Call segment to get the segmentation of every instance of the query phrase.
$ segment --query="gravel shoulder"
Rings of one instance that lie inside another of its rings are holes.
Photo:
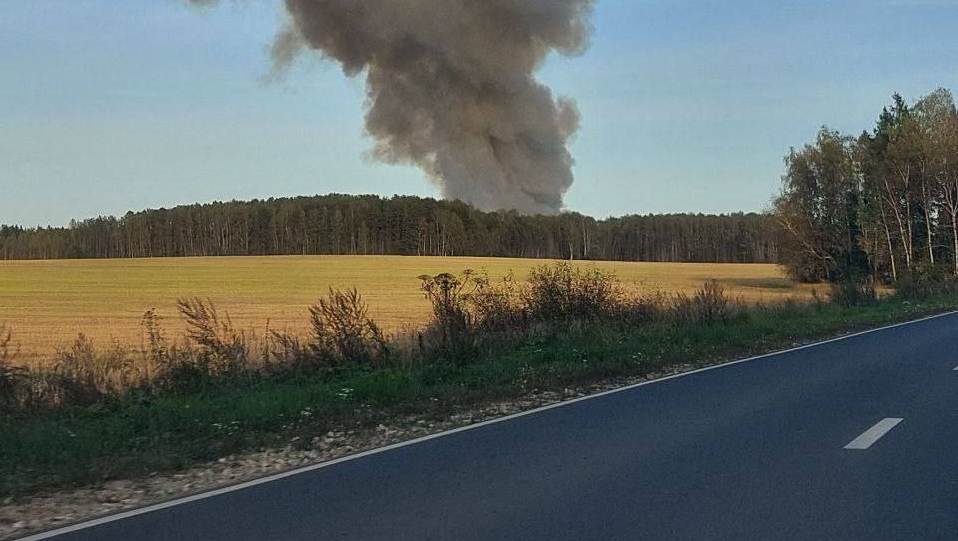
[[[441,414],[434,412],[392,417],[375,426],[351,427],[345,426],[331,431],[293,438],[286,446],[230,456],[174,473],[155,474],[142,478],[112,481],[79,489],[42,493],[26,500],[0,501],[0,541],[14,539],[35,533],[172,500],[322,463],[367,451],[567,401],[724,363],[730,359],[713,358],[694,363],[677,363],[641,376],[617,378],[555,390],[533,390],[514,399],[489,401],[467,406],[456,407]],[[779,351],[829,339],[828,334],[817,338],[782,344],[770,349]],[[917,322],[919,317],[950,313],[938,308],[909,312],[907,320]],[[831,334],[832,339],[879,326],[872,324]]]
[[[351,455],[498,418],[696,369],[696,365],[686,364],[642,377],[623,378],[557,391],[534,391],[513,400],[496,401],[460,409],[440,418],[430,415],[414,415],[397,418],[372,428],[356,429],[345,428],[315,435],[308,443],[293,440],[286,448],[272,449],[227,457],[174,474],[152,475],[146,478],[113,481],[100,485],[80,489],[42,494],[25,501],[7,501],[0,503],[0,540],[9,540],[39,532],[217,489],[337,459]]]

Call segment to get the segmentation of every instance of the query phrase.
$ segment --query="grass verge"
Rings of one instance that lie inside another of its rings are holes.
[[[82,407],[73,406],[40,413],[6,415],[0,421],[0,500],[20,498],[40,492],[178,469],[245,450],[286,445],[329,430],[368,425],[410,412],[443,414],[459,406],[609,378],[649,374],[677,364],[703,365],[778,349],[802,342],[902,321],[958,307],[956,296],[938,296],[910,302],[894,297],[876,303],[852,307],[826,303],[772,306],[750,310],[725,321],[706,324],[691,322],[653,322],[639,326],[600,321],[555,325],[515,342],[489,342],[470,354],[469,362],[435,362],[427,364],[342,370],[334,375],[290,372],[282,377],[245,378],[189,392],[154,394],[131,393],[120,399]]]

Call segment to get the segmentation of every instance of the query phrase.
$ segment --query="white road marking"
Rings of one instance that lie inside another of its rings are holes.
[[[954,371],[958,371],[958,366],[957,366],[952,370]]]
[[[936,319],[958,315],[958,311],[951,311],[914,320],[840,336],[783,350],[698,369],[562,402],[450,430],[328,461],[242,483],[101,517],[24,537],[16,541],[40,541],[114,522],[233,492],[242,490],[374,455],[498,423],[504,422],[585,401],[632,390],[638,388],[692,375],[817,347],[858,337]]]
[[[876,442],[904,420],[901,418],[887,418],[880,421],[843,448],[850,450],[867,450]]]

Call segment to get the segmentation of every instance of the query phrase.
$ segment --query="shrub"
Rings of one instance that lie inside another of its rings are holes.
[[[151,308],[144,313],[140,323],[145,334],[141,351],[145,361],[147,373],[142,383],[148,386],[177,390],[187,390],[196,387],[199,382],[204,381],[210,377],[209,368],[203,361],[195,358],[197,352],[191,348],[181,349],[169,343],[161,326],[161,319],[155,309]]]
[[[143,349],[147,362],[151,365],[162,369],[168,366],[171,362],[170,355],[170,348],[160,323],[160,319],[154,307],[146,311],[142,317],[141,321],[141,325],[144,331],[144,340]]]
[[[901,276],[895,284],[895,295],[899,298],[905,300],[914,300],[921,299],[929,295],[928,288],[912,275]]]
[[[905,300],[921,300],[940,295],[953,295],[958,294],[958,280],[953,276],[949,276],[937,270],[937,272],[914,272],[901,277],[895,285],[896,289],[895,294],[898,298]]]
[[[590,320],[615,316],[618,308],[622,303],[622,295],[615,276],[596,268],[584,270],[568,262],[558,262],[537,267],[529,274],[529,288],[525,291],[524,302],[531,318],[546,321],[552,321],[564,319],[575,319]]]
[[[266,335],[264,350],[262,356],[267,369],[290,367],[304,367],[310,365],[314,358],[311,354],[310,348],[304,345],[298,336],[286,332],[268,331]]]
[[[20,403],[22,399],[21,394],[26,383],[28,374],[24,368],[12,364],[20,349],[13,344],[12,331],[4,325],[0,323],[0,411],[15,409]]]
[[[469,295],[475,292],[479,286],[473,271],[465,270],[460,278],[447,272],[435,276],[423,275],[419,276],[422,290],[432,306],[433,320],[426,330],[427,337],[438,339],[440,349],[447,352],[458,352],[472,346],[474,337],[473,318],[468,307]],[[425,340],[420,334],[420,348],[425,349]]]
[[[734,312],[734,307],[721,284],[713,279],[704,283],[702,288],[691,296],[681,293],[674,295],[671,305],[671,315],[676,322],[686,323],[706,324],[729,321]]]
[[[522,304],[523,295],[521,286],[515,280],[514,276],[510,273],[503,278],[501,282],[495,284],[484,274],[473,274],[474,287],[463,296],[464,308],[468,313],[476,332],[490,332],[497,333],[515,331],[528,327],[528,317],[526,309]]]
[[[315,359],[331,361],[335,364],[352,363],[366,364],[382,361],[388,353],[387,342],[380,328],[368,315],[368,307],[356,289],[343,291],[331,289],[327,296],[309,308],[313,336],[310,346]],[[273,339],[278,339],[282,347],[288,352],[295,352],[299,345],[289,338],[277,335]]]
[[[185,375],[191,372],[198,376],[225,376],[238,374],[247,368],[250,360],[249,349],[245,334],[235,329],[228,314],[221,318],[213,302],[209,300],[205,301],[198,298],[178,300],[178,309],[187,326],[187,340],[199,350],[182,352],[183,357],[177,362],[173,362],[171,368]]]
[[[39,389],[38,400],[47,406],[54,406],[62,403],[79,404],[91,404],[109,396],[119,396],[138,384],[142,379],[130,354],[130,350],[117,343],[110,348],[99,352],[93,342],[81,332],[69,349],[62,349],[57,352],[53,369],[43,376],[44,385]]]
[[[71,347],[57,352],[51,382],[56,389],[49,390],[53,397],[50,401],[58,403],[62,402],[87,404],[93,402],[102,397],[97,385],[94,369],[96,358],[94,345],[82,332],[77,337]]]
[[[831,284],[831,292],[830,297],[832,302],[847,307],[871,304],[877,301],[877,294],[873,284],[869,281],[861,282],[851,279],[847,279],[836,283]]]
[[[635,326],[661,320],[667,317],[669,310],[670,298],[665,294],[661,292],[657,292],[651,294],[628,297],[623,297],[617,318],[623,322]]]
[[[12,337],[12,330],[8,328],[5,324],[0,323],[0,364],[7,365],[12,365],[14,358],[18,353],[18,348],[14,345]]]

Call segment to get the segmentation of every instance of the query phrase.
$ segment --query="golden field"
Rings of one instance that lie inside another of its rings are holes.
[[[169,335],[176,336],[182,329],[175,307],[177,298],[195,296],[211,299],[222,312],[228,312],[236,327],[263,331],[268,320],[271,328],[301,332],[307,325],[307,307],[330,288],[356,288],[364,295],[373,316],[386,330],[421,324],[430,310],[419,289],[418,275],[469,270],[485,271],[494,279],[513,271],[520,279],[542,260],[381,256],[335,256],[289,257],[262,257],[114,260],[24,261],[0,262],[0,322],[14,330],[14,341],[22,346],[21,360],[29,362],[47,358],[59,347],[70,344],[80,331],[102,346],[113,340],[136,345],[142,342],[140,321],[145,309],[156,308]],[[770,265],[638,263],[631,262],[580,262],[614,272],[624,285],[641,292],[668,291],[692,292],[709,279],[719,280],[733,296],[752,302],[770,302],[788,297],[808,297],[812,289],[789,282],[779,267]]]

